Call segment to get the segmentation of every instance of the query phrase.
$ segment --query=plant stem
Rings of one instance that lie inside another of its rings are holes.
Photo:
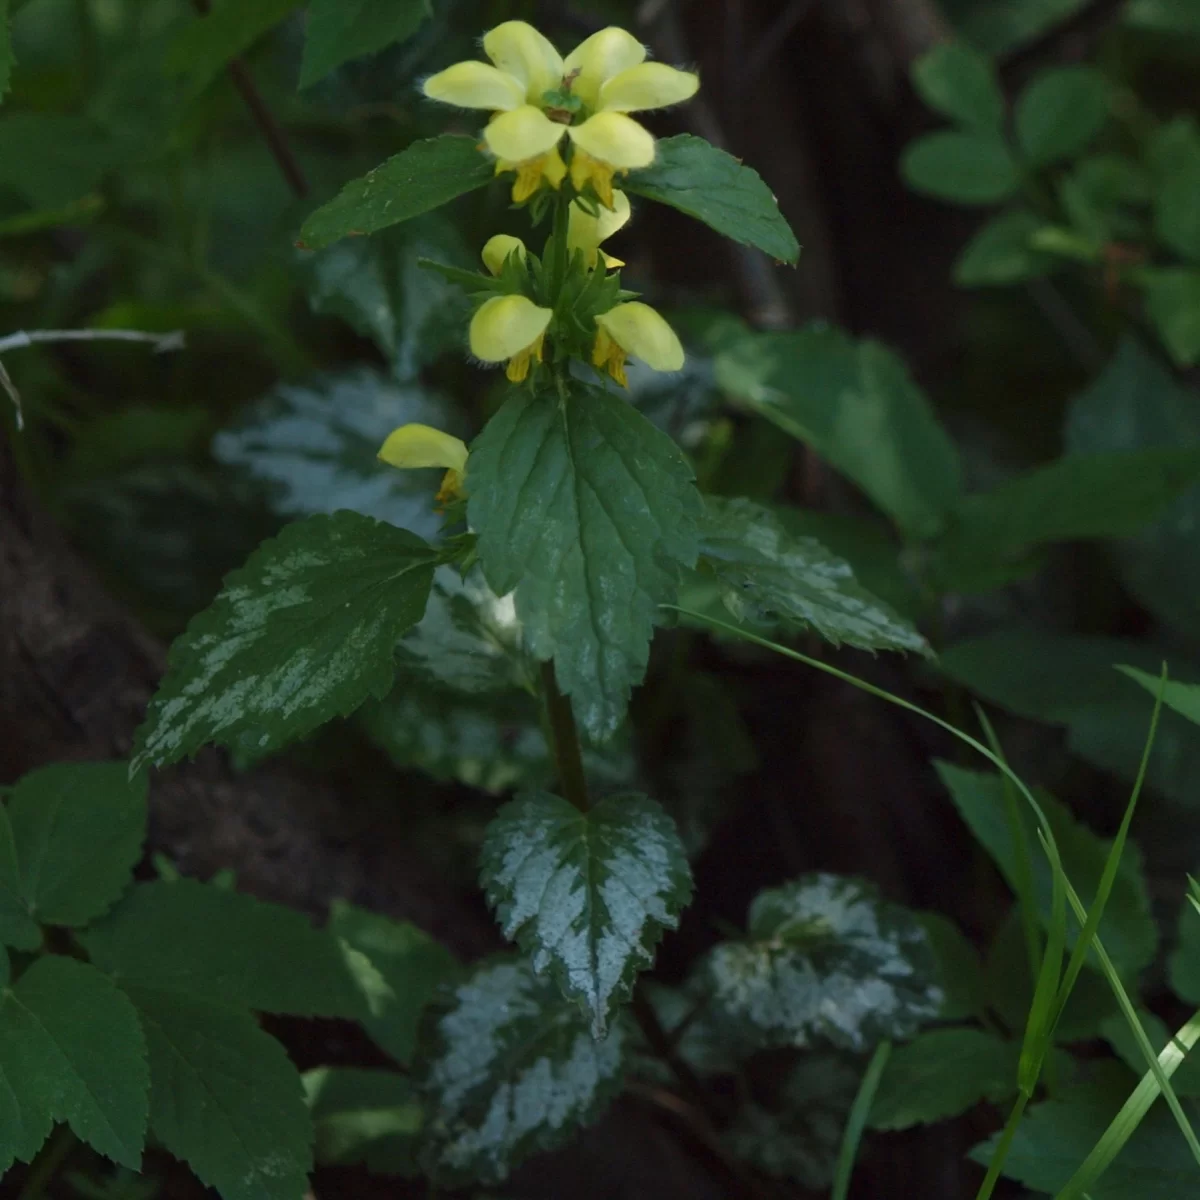
[[[678,1052],[670,1036],[663,1027],[653,1007],[640,991],[631,1002],[631,1011],[652,1051],[674,1074],[687,1099],[701,1111],[709,1120],[720,1119],[721,1114],[715,1111],[712,1100],[700,1080]]]
[[[590,806],[577,729],[570,701],[559,691],[552,662],[544,662],[541,667],[542,693],[551,733],[559,784],[565,798],[581,812],[587,812]]]
[[[568,240],[570,193],[561,187],[555,202],[551,237],[553,264],[551,283],[551,292],[555,308],[565,283],[569,257]]]
[[[993,1154],[986,1176],[974,1200],[989,1200],[999,1179],[1003,1166],[1021,1120],[1029,1097],[1025,1092],[1019,1092],[1000,1139]]]

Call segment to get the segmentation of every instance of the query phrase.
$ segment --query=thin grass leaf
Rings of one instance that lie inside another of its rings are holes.
[[[975,1200],[989,1200],[1001,1175],[1002,1169],[1030,1097],[1025,1092],[1019,1092],[1007,1120],[1001,1137],[994,1152],[984,1180],[976,1195]]]
[[[831,1200],[846,1200],[859,1145],[892,1047],[891,1041],[883,1040],[876,1048],[861,1082],[846,1123],[838,1158]]]
[[[1097,1182],[1119,1153],[1162,1092],[1155,1071],[1148,1071],[1122,1107],[1092,1151],[1057,1196],[1055,1200],[1080,1200]],[[1163,1077],[1169,1079],[1200,1038],[1200,1010],[1177,1033],[1156,1058]]]

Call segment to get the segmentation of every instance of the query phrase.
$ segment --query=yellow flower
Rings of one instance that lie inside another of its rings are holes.
[[[484,245],[481,256],[486,267],[492,275],[499,276],[508,258],[515,252],[522,261],[526,258],[527,249],[521,239],[511,235],[497,234],[490,238]]]
[[[545,332],[552,316],[552,310],[538,306],[522,294],[491,297],[476,312],[470,324],[469,343],[472,353],[482,361],[492,363],[507,361],[506,375],[513,383],[526,379],[532,360],[541,361]]]
[[[380,460],[398,468],[417,468],[442,467],[447,469],[435,500],[442,505],[462,496],[468,456],[468,450],[463,440],[426,425],[414,423],[399,427],[388,436],[378,454]]]
[[[626,113],[673,105],[694,96],[699,85],[698,76],[662,64],[645,62],[645,49],[629,32],[611,26],[587,38],[564,61],[544,36],[524,21],[507,21],[484,35],[483,48],[493,65],[473,61],[457,63],[427,80],[423,89],[430,98],[462,107],[488,109],[494,114],[484,131],[484,143],[497,159],[497,171],[516,171],[513,201],[529,199],[545,182],[557,189],[568,171],[558,148],[565,133],[572,141],[571,178],[579,192],[590,183],[606,208],[613,206],[612,181],[614,173],[649,166],[654,157],[654,138]],[[568,124],[580,107],[585,118],[577,125]]]
[[[623,261],[609,255],[599,249],[600,243],[618,231],[629,221],[631,214],[630,202],[624,193],[614,190],[612,194],[613,203],[610,209],[601,208],[595,217],[576,200],[570,204],[567,241],[570,251],[583,250],[587,267],[594,267],[599,256],[607,269],[625,265]]]
[[[627,356],[632,355],[657,371],[679,371],[684,365],[684,352],[677,336],[661,315],[649,305],[635,301],[620,304],[595,318],[598,328],[592,355],[592,365],[607,372],[622,386],[627,386],[624,365]]]

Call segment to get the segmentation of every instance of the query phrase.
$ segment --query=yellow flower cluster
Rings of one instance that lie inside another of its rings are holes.
[[[512,200],[527,201],[545,183],[557,189],[569,171],[573,186],[581,193],[590,184],[599,200],[609,209],[614,208],[613,174],[650,166],[655,152],[653,136],[628,113],[671,106],[691,98],[700,86],[697,75],[645,60],[647,50],[629,32],[613,26],[591,35],[564,59],[542,34],[524,21],[507,21],[485,34],[482,45],[492,64],[471,60],[454,64],[425,81],[424,93],[432,99],[465,108],[489,110],[494,114],[484,130],[484,144],[495,157],[497,172],[516,171]],[[569,169],[560,150],[565,137],[571,146]]]

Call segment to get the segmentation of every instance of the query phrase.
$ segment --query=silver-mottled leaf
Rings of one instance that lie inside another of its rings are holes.
[[[207,742],[240,743],[262,753],[279,747],[337,716],[348,715],[370,695],[383,696],[393,681],[393,645],[423,615],[437,554],[417,536],[355,513],[341,512],[296,522],[258,548],[243,567],[231,574],[211,607],[195,617],[172,646],[165,677],[138,732],[131,769],[151,763],[162,766],[193,754]]]
[[[347,509],[408,529],[427,539],[435,536],[442,525],[433,504],[441,472],[396,470],[378,462],[377,451],[394,428],[415,421],[458,433],[464,432],[446,401],[416,384],[398,384],[363,366],[342,373],[323,376],[302,385],[282,384],[248,409],[235,426],[219,434],[212,443],[215,457],[267,485],[272,508],[282,516],[295,517]]]
[[[927,642],[911,624],[859,584],[849,564],[832,554],[813,538],[791,536],[770,509],[744,498],[730,499],[707,496],[708,517],[701,534],[701,557],[721,582],[725,605],[738,620],[770,625],[800,624],[813,628],[828,641],[869,649],[888,649],[931,653]]]
[[[748,940],[718,944],[698,968],[711,993],[714,1012],[729,1033],[747,1050],[826,1042],[861,1053],[880,1039],[910,1037],[922,1022],[938,1017],[943,999],[928,938],[917,918],[902,908],[880,899],[871,886],[853,878],[819,874],[803,876],[781,888],[761,892],[751,907]]]
[[[549,972],[567,997],[581,1005],[597,1038],[605,1036],[614,1012],[630,996],[637,973],[653,964],[654,949],[664,930],[678,926],[679,914],[691,898],[691,874],[675,825],[656,802],[637,794],[610,796],[583,813],[561,798],[544,792],[529,792],[503,807],[488,827],[483,846],[481,879],[506,938],[518,940],[539,973]]]
[[[535,1151],[550,1149],[571,1139],[580,1126],[596,1118],[621,1087],[626,1033],[618,1024],[604,1041],[595,1041],[575,1004],[565,1001],[552,981],[539,979],[525,961],[496,961],[480,966],[469,980],[454,991],[452,1006],[437,1022],[430,1053],[424,1060],[423,1090],[429,1119],[426,1167],[437,1178],[446,1182],[501,1181],[517,1163]]]
[[[472,446],[469,476],[471,525],[477,530],[480,561],[489,584],[501,596],[512,591],[530,652],[542,661],[553,658],[560,687],[571,698],[576,715],[586,732],[598,741],[614,732],[624,715],[630,689],[642,679],[659,606],[676,598],[680,569],[694,565],[700,501],[692,483],[692,472],[676,445],[613,392],[572,382],[566,397],[515,390]]]

